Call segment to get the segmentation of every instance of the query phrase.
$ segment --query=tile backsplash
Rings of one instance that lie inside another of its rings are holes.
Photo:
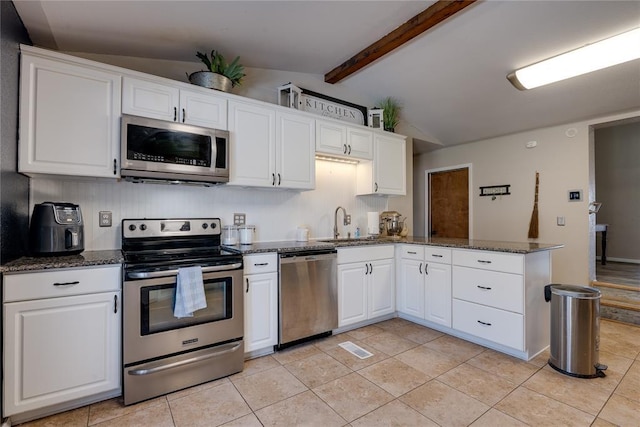
[[[366,232],[368,210],[382,212],[387,209],[387,197],[371,196],[355,196],[356,169],[354,165],[317,160],[316,165],[316,190],[302,192],[283,190],[244,188],[226,185],[212,187],[160,184],[138,184],[122,181],[75,179],[52,177],[33,178],[31,183],[30,213],[34,204],[48,201],[77,203],[81,207],[85,225],[85,250],[119,249],[121,245],[121,219],[129,218],[220,217],[223,224],[233,224],[233,214],[237,212],[246,213],[246,223],[257,227],[254,241],[269,241],[294,240],[297,226],[309,227],[311,239],[331,237],[333,233],[333,220],[336,207],[343,206],[352,217],[352,224],[345,228],[342,224],[342,212],[339,213],[338,223],[343,237],[349,231],[353,234],[358,226],[362,233]],[[99,211],[111,211],[113,215],[113,227],[98,227],[98,215]]]

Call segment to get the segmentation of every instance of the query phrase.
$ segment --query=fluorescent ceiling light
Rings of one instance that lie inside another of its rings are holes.
[[[530,89],[612,66],[640,58],[640,28],[635,29],[618,35],[539,62],[510,73],[507,78],[515,87],[521,90]]]

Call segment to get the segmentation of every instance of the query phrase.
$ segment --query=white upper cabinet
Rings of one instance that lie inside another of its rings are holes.
[[[371,160],[373,157],[373,132],[369,129],[350,126],[332,121],[316,119],[316,153],[349,158]]]
[[[278,180],[276,184],[280,187],[305,190],[315,189],[315,120],[307,116],[277,111],[276,116],[276,171]]]
[[[362,162],[357,165],[357,182],[356,195],[362,195],[376,194],[379,195],[406,195],[406,142],[404,136],[396,135],[389,133],[376,133],[374,135],[374,154],[373,161],[367,162]]]
[[[116,178],[120,176],[118,163],[120,142],[119,125],[121,106],[121,75],[91,65],[90,61],[75,62],[75,58],[22,45],[20,93],[19,156],[18,171],[27,175],[48,174]]]
[[[293,113],[281,112],[270,106],[259,103],[236,101],[229,101],[230,159],[230,185],[295,189],[313,189],[315,185],[315,124],[313,118]]]
[[[198,88],[188,89],[155,81],[123,76],[122,113],[182,123],[223,130],[227,130],[227,99],[217,95],[214,91]]]

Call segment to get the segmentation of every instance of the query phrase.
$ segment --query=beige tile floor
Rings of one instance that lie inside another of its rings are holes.
[[[560,374],[546,365],[548,353],[526,362],[400,319],[393,319],[246,362],[244,372],[128,407],[123,407],[119,399],[109,400],[25,424],[29,426],[260,426],[497,426],[640,426],[640,328],[602,319],[600,361],[609,366],[606,378],[578,379]],[[349,340],[374,353],[373,357],[361,360],[337,345]]]

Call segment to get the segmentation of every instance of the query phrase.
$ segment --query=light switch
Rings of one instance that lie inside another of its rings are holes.
[[[558,216],[557,219],[557,225],[560,226],[565,226],[565,217],[563,216]]]

